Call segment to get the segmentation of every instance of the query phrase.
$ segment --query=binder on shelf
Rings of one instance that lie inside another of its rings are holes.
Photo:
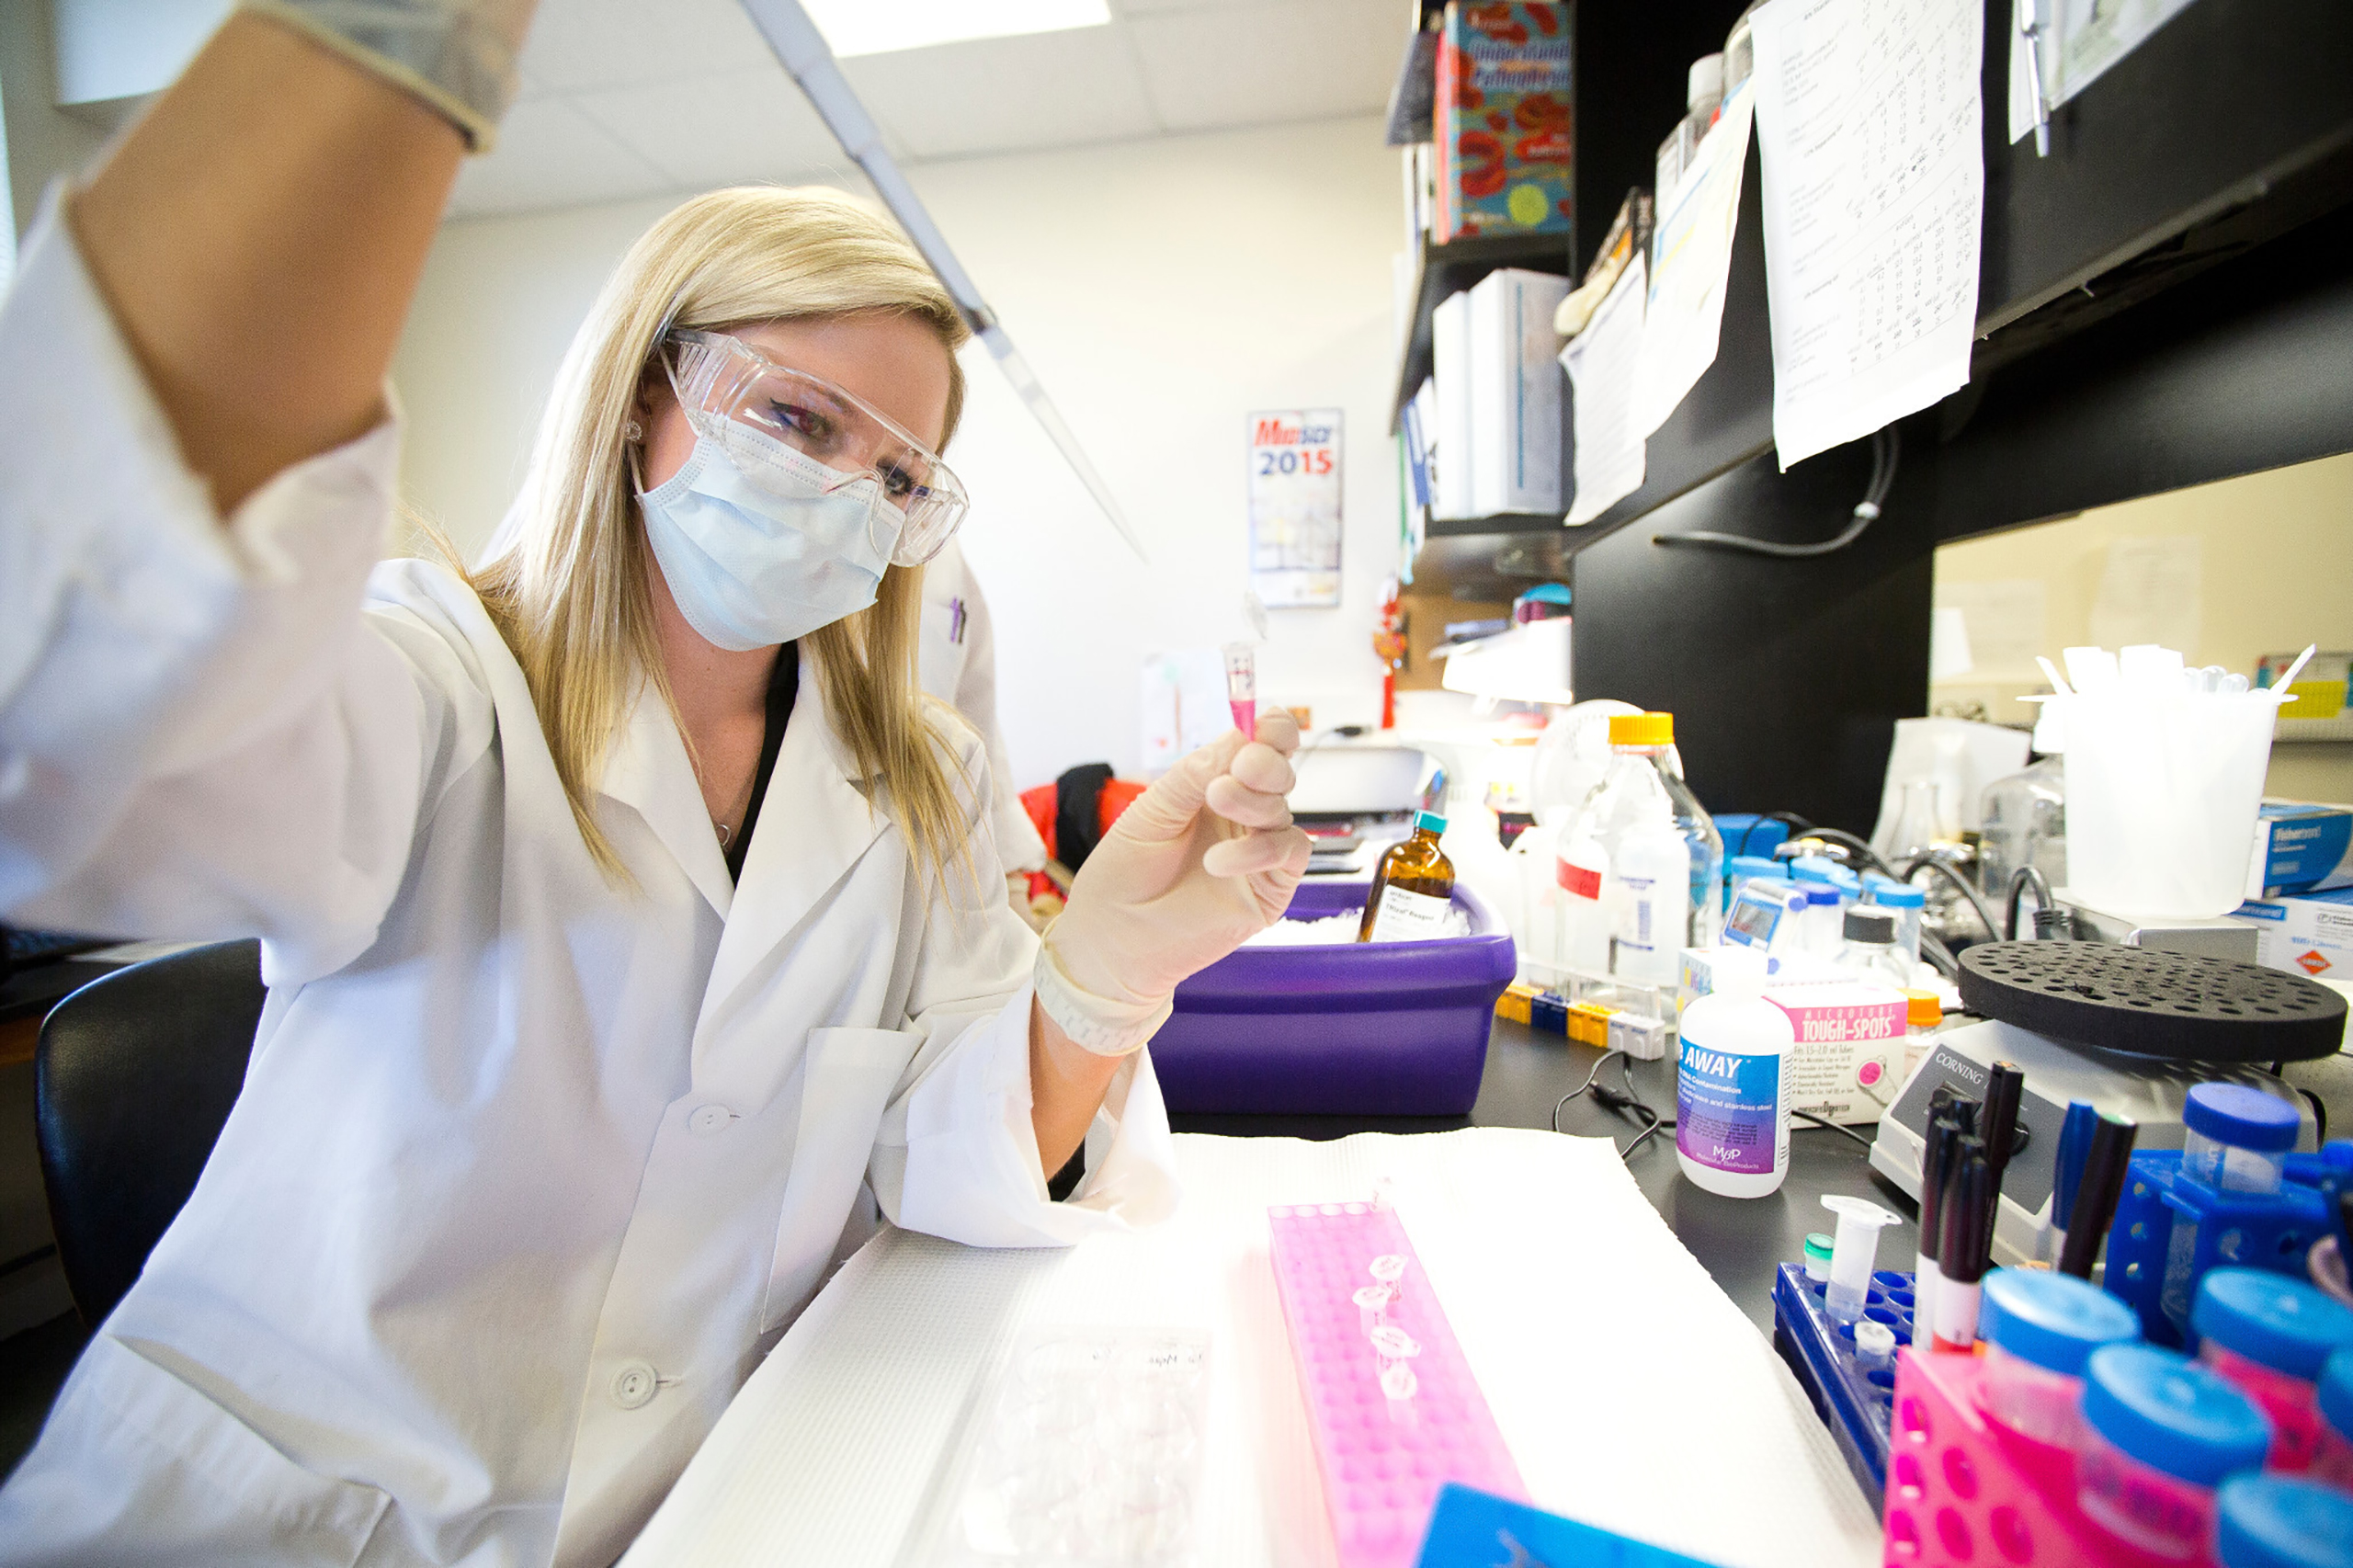
[[[1465,519],[1482,515],[1473,509],[1471,481],[1472,416],[1472,371],[1469,317],[1471,304],[1468,293],[1456,293],[1442,301],[1432,312],[1432,355],[1437,427],[1430,434],[1436,470],[1433,517],[1439,519]]]
[[[1474,517],[1513,512],[1560,512],[1563,508],[1562,369],[1556,358],[1562,344],[1553,321],[1570,283],[1563,276],[1506,267],[1489,274],[1460,298],[1467,301],[1469,505]]]

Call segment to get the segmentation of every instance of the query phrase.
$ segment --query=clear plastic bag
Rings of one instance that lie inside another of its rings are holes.
[[[1196,1564],[1209,1381],[1209,1335],[1194,1330],[1044,1327],[1023,1332],[982,1405],[953,1483],[954,1503],[925,1562],[949,1568],[1187,1568]]]

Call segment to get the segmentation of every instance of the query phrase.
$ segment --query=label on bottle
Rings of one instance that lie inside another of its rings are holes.
[[[1427,940],[1445,937],[1451,899],[1414,892],[1392,884],[1382,891],[1370,940],[1376,942]]]
[[[1698,1164],[1732,1174],[1769,1176],[1775,1170],[1780,1134],[1781,1057],[1715,1051],[1685,1035],[1678,1052],[1677,1142],[1681,1152]]]
[[[1601,893],[1603,873],[1598,869],[1576,865],[1563,858],[1556,858],[1556,881],[1559,886],[1574,897],[1597,901]]]

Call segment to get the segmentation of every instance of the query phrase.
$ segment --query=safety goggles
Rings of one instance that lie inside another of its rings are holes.
[[[969,506],[966,490],[937,455],[902,427],[847,391],[831,382],[778,364],[752,346],[724,334],[678,329],[667,335],[666,369],[688,421],[699,435],[731,449],[745,433],[773,440],[819,464],[835,478],[820,487],[827,494],[872,479],[882,502],[870,514],[873,545],[898,565],[918,566],[934,557],[954,534]],[[765,464],[744,464],[745,472],[757,484]]]

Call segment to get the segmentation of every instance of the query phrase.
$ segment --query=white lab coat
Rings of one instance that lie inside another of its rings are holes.
[[[954,707],[978,733],[984,746],[993,782],[991,825],[999,858],[1008,870],[1041,870],[1047,858],[1045,844],[1020,801],[998,721],[992,616],[958,542],[953,540],[925,567],[924,599],[918,649],[918,680],[924,690]]]
[[[1149,1063],[1123,1069],[1090,1136],[1089,1176],[1070,1204],[1050,1203],[1028,1119],[1027,1026],[1034,939],[1006,906],[986,832],[971,836],[982,886],[935,890],[826,724],[819,684],[805,672],[739,888],[731,885],[679,735],[658,697],[641,697],[603,774],[595,810],[636,886],[603,875],[575,831],[518,667],[474,596],[451,573],[414,561],[374,564],[389,517],[398,443],[392,424],[278,476],[221,528],[61,227],[49,220],[30,242],[0,325],[0,908],[25,924],[152,936],[262,936],[269,993],[245,1086],[191,1200],[85,1354],[35,1449],[0,1495],[0,1562],[608,1563],[629,1543],[760,1357],[876,1216],[975,1245],[1048,1245],[1160,1217],[1174,1200],[1173,1152]]]

